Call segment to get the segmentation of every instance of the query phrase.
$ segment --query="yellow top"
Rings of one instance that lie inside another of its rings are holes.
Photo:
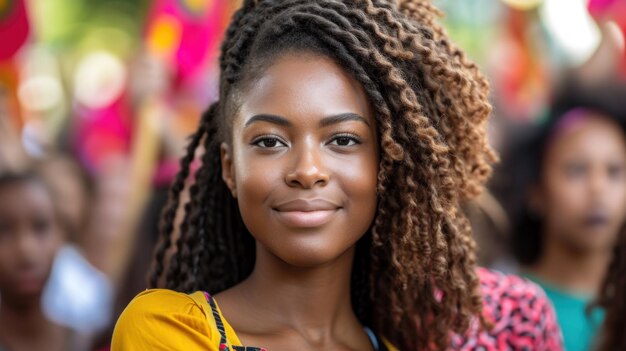
[[[220,336],[211,308],[205,297],[203,292],[196,292],[189,295],[165,289],[153,289],[144,291],[132,300],[121,315],[115,326],[112,342],[112,351],[157,350],[219,351]],[[224,318],[217,304],[215,305],[223,323],[229,347],[232,351],[232,346],[243,346],[233,329]],[[390,345],[385,341],[386,345],[390,351],[398,351]]]

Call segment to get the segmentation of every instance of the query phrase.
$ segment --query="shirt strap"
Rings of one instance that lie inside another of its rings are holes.
[[[267,351],[263,348],[241,346],[232,346],[232,350],[226,334],[224,324],[218,309],[215,301],[209,293],[203,292],[207,302],[211,310],[212,315],[215,321],[217,329],[220,335],[220,339],[219,350],[222,351]]]

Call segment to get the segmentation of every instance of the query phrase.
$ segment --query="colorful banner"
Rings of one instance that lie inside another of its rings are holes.
[[[26,8],[24,0],[0,0],[0,43],[0,61],[9,59],[19,50],[29,37],[30,29]]]

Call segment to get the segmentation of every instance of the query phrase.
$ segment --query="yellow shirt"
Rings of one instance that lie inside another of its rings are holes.
[[[142,292],[133,299],[123,312],[116,324],[113,335],[112,344],[112,351],[157,350],[198,350],[219,351],[220,337],[212,311],[202,292],[197,292],[189,295],[165,289],[155,289]],[[234,331],[224,319],[218,306],[218,311],[223,320],[227,338],[229,342],[237,346],[242,345]]]
[[[112,351],[158,350],[213,351],[219,351],[220,340],[221,336],[217,327],[211,308],[202,292],[197,292],[189,295],[165,289],[154,289],[144,291],[134,298],[121,315],[115,326],[112,342]],[[224,318],[217,304],[215,305],[223,323],[229,347],[232,351],[232,346],[243,346],[232,328]],[[390,351],[398,351],[390,345],[384,341]]]

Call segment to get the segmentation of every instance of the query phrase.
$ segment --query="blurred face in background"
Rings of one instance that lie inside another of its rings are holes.
[[[38,296],[41,292],[49,275],[54,256],[62,244],[63,236],[57,222],[53,201],[47,189],[40,182],[33,180],[17,180],[0,185],[0,293],[3,299],[15,302]]]
[[[620,126],[606,117],[590,111],[575,110],[573,115],[564,117],[558,125],[545,153],[540,183],[533,195],[534,206],[541,215],[544,225],[544,235],[552,236],[547,240],[555,240],[569,249],[580,253],[609,250],[613,246],[619,232],[624,224],[626,216],[626,139]]]
[[[81,240],[89,207],[89,195],[83,178],[79,166],[70,159],[63,157],[57,157],[48,159],[39,165],[38,172],[43,178],[48,186],[53,199],[61,199],[55,203],[60,222],[72,240],[77,241]]]

